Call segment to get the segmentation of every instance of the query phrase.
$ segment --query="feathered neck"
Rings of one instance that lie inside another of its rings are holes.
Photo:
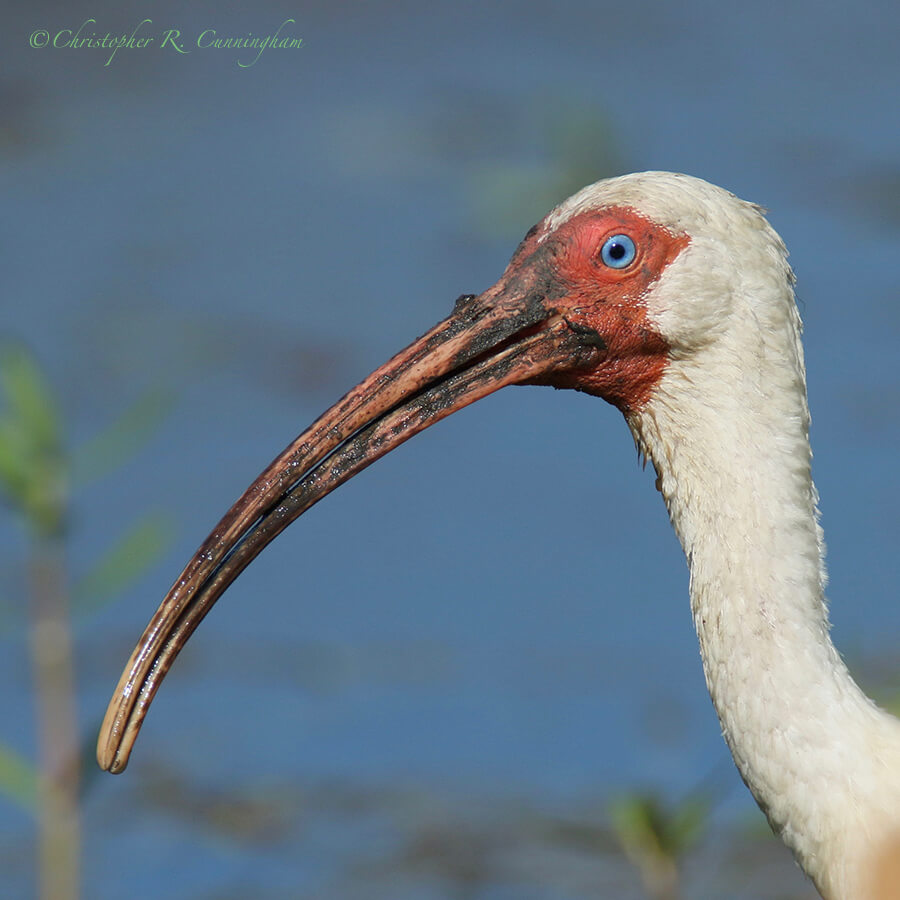
[[[657,468],[659,486],[689,564],[691,603],[707,684],[728,744],[741,775],[771,823],[828,900],[878,897],[864,883],[872,866],[871,854],[900,826],[900,722],[874,706],[855,684],[831,641],[824,592],[823,544],[810,468],[809,425],[799,324],[791,295],[785,305],[785,326],[745,344],[738,321],[699,357],[674,355],[650,403],[628,420],[639,445]]]

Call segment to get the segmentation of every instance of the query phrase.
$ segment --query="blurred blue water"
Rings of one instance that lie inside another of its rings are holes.
[[[804,317],[818,480],[828,541],[836,642],[851,654],[897,656],[898,529],[897,214],[877,179],[897,175],[897,6],[874,3],[849,16],[845,4],[567,3],[550,6],[505,4],[263,4],[243,13],[156,3],[148,16],[190,32],[263,33],[294,16],[303,51],[265,55],[252,69],[239,69],[232,55],[119,55],[108,69],[97,55],[27,48],[31,27],[66,28],[82,15],[40,5],[9,27],[5,42],[7,96],[31,99],[0,167],[5,209],[0,234],[5,286],[2,331],[29,342],[63,393],[74,439],[86,438],[155,378],[182,389],[178,411],[135,463],[80,495],[71,563],[80,570],[147,506],[173,510],[179,523],[177,547],[127,598],[79,629],[81,714],[86,729],[97,722],[132,644],[172,578],[220,514],[271,457],[332,399],[447,312],[458,293],[484,289],[500,274],[519,236],[480,231],[473,192],[485,170],[548,166],[536,111],[561,106],[608,118],[627,169],[666,168],[699,175],[766,205],[792,251]],[[688,609],[686,569],[649,475],[641,472],[619,414],[588,397],[518,388],[489,398],[418,437],[343,488],[282,537],[231,589],[161,693],[128,775],[159,758],[185,775],[228,784],[261,772],[287,781],[337,777],[363,783],[406,782],[556,803],[650,782],[673,794],[686,789],[726,755],[702,680]],[[135,800],[125,780],[104,778],[88,808],[87,897],[119,897],[125,870],[145,854],[136,896],[194,896],[247,875],[245,862],[135,808],[109,831],[108,810]],[[33,748],[27,663],[18,641],[8,639],[2,661],[4,739],[26,753]],[[111,30],[130,29],[141,17],[104,3],[87,11]],[[285,383],[270,370],[270,350],[303,370]],[[24,834],[23,816],[0,804],[2,834]],[[153,857],[185,873],[178,895]],[[733,806],[751,802],[736,787]]]

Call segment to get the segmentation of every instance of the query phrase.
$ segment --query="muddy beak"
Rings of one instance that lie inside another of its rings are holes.
[[[128,661],[108,708],[99,736],[97,754],[101,768],[114,772],[123,771],[154,695],[182,647],[222,593],[275,536],[325,495],[401,443],[451,413],[509,384],[553,381],[551,377],[596,365],[606,352],[602,339],[595,333],[570,324],[541,279],[529,277],[511,266],[499,283],[480,296],[461,296],[452,314],[365,379],[309,427],[270,464],[223,517],[186,566],[157,610]]]

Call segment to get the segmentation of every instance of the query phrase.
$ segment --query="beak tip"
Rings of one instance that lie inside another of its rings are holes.
[[[108,744],[98,745],[96,757],[99,767],[103,770],[113,774],[119,774],[124,771],[128,763],[129,755],[127,751],[123,752],[121,748],[110,747]]]

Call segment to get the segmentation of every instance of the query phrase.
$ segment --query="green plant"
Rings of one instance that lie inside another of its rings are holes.
[[[679,864],[682,857],[698,843],[704,832],[710,813],[710,800],[703,793],[694,791],[679,803],[664,803],[656,794],[635,792],[622,797],[611,805],[610,813],[612,824],[626,855],[639,870],[646,892],[655,900],[675,900],[679,895]]]
[[[55,396],[32,354],[17,344],[0,348],[0,496],[26,535],[27,627],[32,664],[38,734],[38,760],[33,763],[0,741],[0,792],[33,814],[38,826],[40,896],[45,900],[77,900],[79,893],[81,747],[77,718],[72,626],[73,615],[94,610],[111,600],[161,554],[171,532],[163,516],[149,514],[136,522],[101,559],[77,579],[71,576],[65,547],[71,531],[72,490],[124,460],[143,438],[153,432],[170,404],[170,398],[159,392],[149,392],[108,429],[79,450],[71,451],[66,443],[64,425]]]

